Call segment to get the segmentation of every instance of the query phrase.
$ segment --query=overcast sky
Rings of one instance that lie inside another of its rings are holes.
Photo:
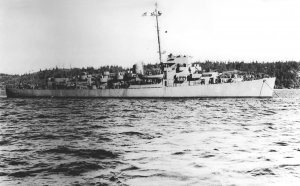
[[[63,68],[92,66],[96,68],[103,65],[121,65],[125,67],[131,67],[135,62],[154,63],[158,62],[157,42],[154,17],[142,17],[143,12],[150,12],[154,10],[155,1],[151,0],[0,0],[0,73],[16,73],[21,74],[57,66]],[[161,13],[160,22],[162,47],[167,53],[192,55],[194,61],[216,60],[227,61],[262,61],[293,60],[300,61],[300,0],[294,0],[163,0],[157,0]]]

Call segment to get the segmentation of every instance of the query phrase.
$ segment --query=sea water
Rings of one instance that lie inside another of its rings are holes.
[[[135,186],[148,185],[298,185],[300,181],[300,90],[276,90],[273,98],[265,99],[50,99],[30,99],[0,98],[0,185],[131,185]]]

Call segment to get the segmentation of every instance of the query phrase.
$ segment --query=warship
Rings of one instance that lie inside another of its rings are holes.
[[[165,62],[162,62],[162,55],[161,51],[159,23],[158,19],[161,14],[156,5],[155,11],[150,14],[155,17],[160,67],[159,73],[154,74],[144,73],[142,65],[138,64],[134,65],[133,71],[113,73],[106,71],[100,75],[94,76],[83,72],[78,78],[71,80],[68,78],[48,78],[45,87],[31,86],[7,86],[6,91],[7,97],[56,97],[87,98],[185,98],[189,97],[194,98],[252,98],[250,97],[261,98],[272,97],[275,84],[275,77],[270,77],[266,75],[257,76],[253,74],[238,71],[216,72],[206,72],[201,69],[200,63],[191,63],[191,56],[181,55],[176,55],[170,54]]]

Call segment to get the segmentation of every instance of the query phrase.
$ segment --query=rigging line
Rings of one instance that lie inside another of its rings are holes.
[[[265,82],[269,88],[272,89],[265,80],[264,84]],[[274,91],[273,91],[276,96],[279,97],[279,95]]]
[[[264,80],[261,87],[259,96],[261,96],[262,89],[265,82],[265,80]]]

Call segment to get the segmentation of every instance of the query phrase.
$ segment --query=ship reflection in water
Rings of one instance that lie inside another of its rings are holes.
[[[0,185],[150,185],[296,185],[300,180],[300,149],[299,145],[300,127],[300,90],[275,90],[280,97],[268,99],[139,99],[19,99],[0,98],[1,107],[0,114],[1,131],[0,146],[1,150],[0,179]]]

